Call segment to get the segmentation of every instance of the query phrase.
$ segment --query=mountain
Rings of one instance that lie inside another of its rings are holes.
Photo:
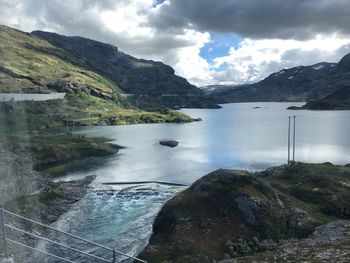
[[[138,59],[120,52],[117,47],[81,37],[68,37],[41,31],[35,31],[31,33],[27,33],[4,26],[0,26],[0,92],[48,93],[53,92],[67,92],[70,97],[85,96],[89,103],[93,100],[100,99],[104,102],[110,102],[122,108],[128,106],[135,106],[142,109],[153,110],[178,107],[188,107],[194,104],[203,107],[217,107],[213,100],[207,98],[203,91],[192,85],[185,79],[175,75],[171,67],[160,62]]]
[[[257,83],[242,86],[232,89],[233,88],[216,87],[217,92],[211,93],[220,103],[241,102],[272,101],[282,102],[280,101],[330,101],[336,103],[340,100],[345,101],[350,101],[349,91],[350,87],[350,54],[343,57],[339,63],[320,63],[309,66],[300,66],[288,69],[284,69],[276,73],[271,74],[268,77]]]
[[[120,89],[116,84],[90,70],[85,68],[79,63],[69,54],[45,41],[26,33],[4,26],[0,26],[0,92],[46,93],[55,92],[83,93],[119,103],[120,101]]]
[[[54,33],[39,31],[33,31],[31,35],[48,42],[52,45],[63,50],[72,58],[74,63],[78,63],[85,68],[97,73],[118,85],[124,94],[125,92],[138,107],[145,108],[182,107],[189,107],[195,104],[198,106],[202,102],[202,107],[216,107],[216,105],[207,98],[203,91],[191,84],[185,79],[176,75],[173,68],[160,62],[136,58],[119,51],[117,47],[81,37],[70,37],[64,36]]]

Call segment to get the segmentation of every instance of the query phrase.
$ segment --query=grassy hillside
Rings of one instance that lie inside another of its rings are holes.
[[[32,35],[0,25],[0,92],[22,93],[39,93],[62,92],[67,93],[66,100],[35,103],[22,103],[18,106],[2,105],[3,110],[0,114],[7,114],[14,108],[23,114],[27,114],[26,118],[32,125],[28,126],[33,128],[58,126],[68,122],[73,122],[84,125],[108,124],[127,124],[157,122],[188,122],[192,119],[183,114],[171,111],[154,112],[145,112],[131,107],[129,102],[121,97],[121,91],[116,83],[99,74],[87,69],[82,60],[61,49],[54,46],[48,42]],[[11,122],[15,121],[7,118]]]
[[[116,102],[121,103],[117,100],[120,90],[116,84],[93,72],[85,69],[79,66],[79,61],[75,61],[64,51],[51,45],[46,41],[16,30],[1,26],[0,29],[0,92],[32,92],[69,91],[76,92],[81,91],[96,97],[104,97]]]
[[[48,32],[38,31],[33,31],[31,35],[47,41],[53,45],[63,50],[82,65],[85,68],[93,71],[103,76],[117,84],[122,89],[124,93],[133,94],[132,100],[132,104],[142,109],[155,110],[163,108],[194,107],[218,108],[214,100],[206,96],[202,90],[192,85],[185,79],[176,75],[173,68],[160,62],[149,60],[135,58],[122,52],[116,47],[112,45],[81,37],[70,37]]]

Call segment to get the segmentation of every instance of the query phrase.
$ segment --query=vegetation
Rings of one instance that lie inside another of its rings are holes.
[[[350,219],[350,166],[336,166],[329,163],[321,164],[296,163],[291,165],[272,168],[263,172],[253,173],[242,171],[218,170],[198,180],[189,188],[168,201],[157,216],[154,225],[150,243],[140,256],[151,262],[211,262],[228,258],[236,258],[257,253],[263,251],[272,251],[292,238],[304,238],[311,234],[317,226],[324,224],[336,219]]]
[[[121,90],[115,82],[89,69],[84,58],[76,57],[68,51],[59,48],[40,38],[0,25],[0,92],[10,92],[39,93],[62,92],[68,93],[63,101],[57,101],[16,103],[20,106],[13,105],[0,105],[8,109],[4,113],[1,109],[0,114],[7,114],[9,107],[16,108],[17,112],[22,106],[22,114],[27,114],[26,118],[27,128],[31,130],[63,126],[68,122],[78,125],[112,125],[161,122],[187,122],[193,120],[184,114],[172,111],[154,112],[145,112],[130,106],[130,101],[121,96]],[[17,120],[6,118],[11,123]]]
[[[0,50],[2,58],[0,62],[0,92],[50,92],[50,90],[57,90],[57,86],[69,86],[69,84],[86,88],[85,92],[94,91],[109,98],[118,97],[119,88],[116,84],[93,72],[85,69],[79,65],[79,61],[75,61],[67,54],[62,50],[53,46],[46,41],[33,37],[29,34],[26,34],[16,30],[1,26],[0,31]]]

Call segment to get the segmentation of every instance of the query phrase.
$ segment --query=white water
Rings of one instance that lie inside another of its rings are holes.
[[[152,230],[152,224],[156,215],[163,204],[178,191],[184,188],[178,187],[155,184],[144,184],[142,185],[125,185],[121,186],[117,185],[112,186],[96,185],[83,199],[76,203],[70,211],[66,213],[55,223],[52,226],[61,230],[74,234],[103,245],[131,255],[137,255],[144,247],[147,243]],[[48,236],[52,239],[111,261],[112,259],[112,253],[103,249],[95,247],[54,232],[50,232]],[[36,247],[66,258],[70,258],[75,262],[101,262],[99,261],[58,247],[54,245],[48,245],[43,241]],[[28,262],[60,262],[55,259],[40,255],[39,253],[34,253]],[[117,256],[118,262],[127,259],[123,256]]]

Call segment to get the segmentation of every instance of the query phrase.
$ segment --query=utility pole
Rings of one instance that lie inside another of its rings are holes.
[[[295,135],[296,127],[296,116],[293,116],[293,163],[295,160],[295,148],[296,134]]]
[[[289,119],[288,122],[288,162],[287,162],[289,165],[290,161],[290,136],[291,116],[289,116],[288,119]]]

